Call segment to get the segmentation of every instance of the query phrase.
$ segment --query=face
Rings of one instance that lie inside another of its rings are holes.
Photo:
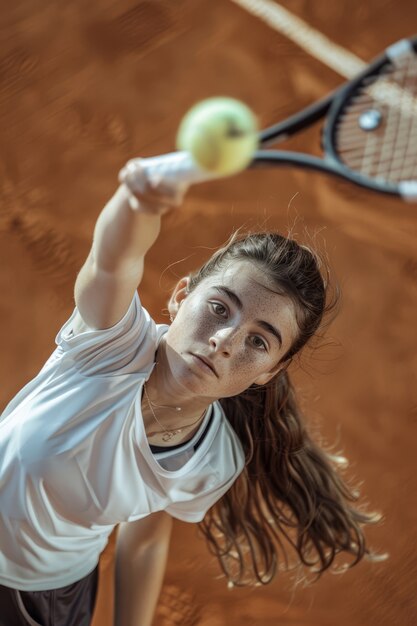
[[[294,306],[288,297],[276,293],[276,288],[260,269],[249,261],[236,261],[229,264],[227,268],[204,280],[190,293],[186,294],[187,278],[182,279],[178,284],[169,303],[170,312],[175,318],[165,336],[165,351],[170,371],[176,380],[190,391],[212,399],[237,395],[254,383],[265,384],[284,366],[278,363],[291,346],[298,333]],[[204,366],[196,355],[203,356],[214,370]]]

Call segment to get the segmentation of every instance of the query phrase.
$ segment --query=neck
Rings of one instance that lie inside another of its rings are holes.
[[[157,423],[162,430],[158,430],[154,432],[151,430],[147,430],[147,437],[162,436],[163,441],[169,441],[173,438],[179,436],[184,437],[183,432],[184,430],[188,432],[187,439],[194,434],[194,433],[199,427],[207,411],[205,411],[189,424],[180,424],[182,425],[168,428],[166,421],[163,424],[157,417],[155,411],[156,406],[153,406],[149,399],[145,384],[143,388],[147,404],[151,412],[155,422]],[[178,406],[174,410],[179,411]],[[168,408],[164,406],[159,408]]]
[[[146,383],[146,392],[158,419],[162,416],[164,425],[178,427],[182,424],[186,424],[203,415],[208,406],[213,402],[214,398],[209,398],[194,394],[180,384],[176,378],[172,375],[166,354],[166,345],[163,337],[159,345],[155,358],[156,363],[151,375]],[[175,410],[178,408],[182,409],[179,411]]]

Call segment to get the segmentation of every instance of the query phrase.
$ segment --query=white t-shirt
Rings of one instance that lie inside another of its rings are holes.
[[[213,404],[200,428],[188,445],[156,455],[152,454],[146,435],[141,412],[142,387],[152,372],[157,345],[169,326],[156,325],[135,294],[129,309],[121,321],[110,329],[76,331],[80,316],[76,308],[56,337],[57,347],[37,376],[22,389],[6,408],[0,419],[0,584],[19,589],[36,591],[62,587],[81,579],[94,569],[116,523],[136,520],[161,509],[183,521],[200,522],[208,510],[230,487],[244,467],[244,453],[238,438],[228,422],[218,401]],[[211,422],[203,441],[195,451],[193,446],[211,418]]]

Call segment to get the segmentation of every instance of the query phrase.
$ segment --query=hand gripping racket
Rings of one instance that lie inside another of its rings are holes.
[[[360,74],[334,91],[325,98],[294,115],[264,130],[259,133],[259,149],[249,167],[295,166],[321,171],[341,177],[363,187],[380,192],[399,196],[407,201],[417,201],[417,37],[401,40],[390,46]],[[185,189],[188,185],[216,178],[213,174],[197,167],[190,154],[182,151],[142,160],[140,165],[146,168],[149,180],[156,185],[162,180],[167,184]],[[323,158],[298,152],[261,149],[267,146],[280,143],[326,116],[322,131]],[[129,162],[134,167],[135,160]]]

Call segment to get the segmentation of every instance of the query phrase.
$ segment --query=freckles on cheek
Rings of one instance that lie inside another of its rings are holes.
[[[193,307],[190,307],[184,320],[184,323],[187,327],[190,333],[206,336],[210,336],[217,331],[217,330],[221,325],[221,320],[217,320],[214,315],[212,315],[208,309],[201,305],[197,305]]]
[[[231,375],[235,380],[237,385],[245,388],[252,383],[253,380],[260,374],[268,369],[264,358],[259,354],[253,351],[249,347],[247,349],[236,355],[234,359]]]

